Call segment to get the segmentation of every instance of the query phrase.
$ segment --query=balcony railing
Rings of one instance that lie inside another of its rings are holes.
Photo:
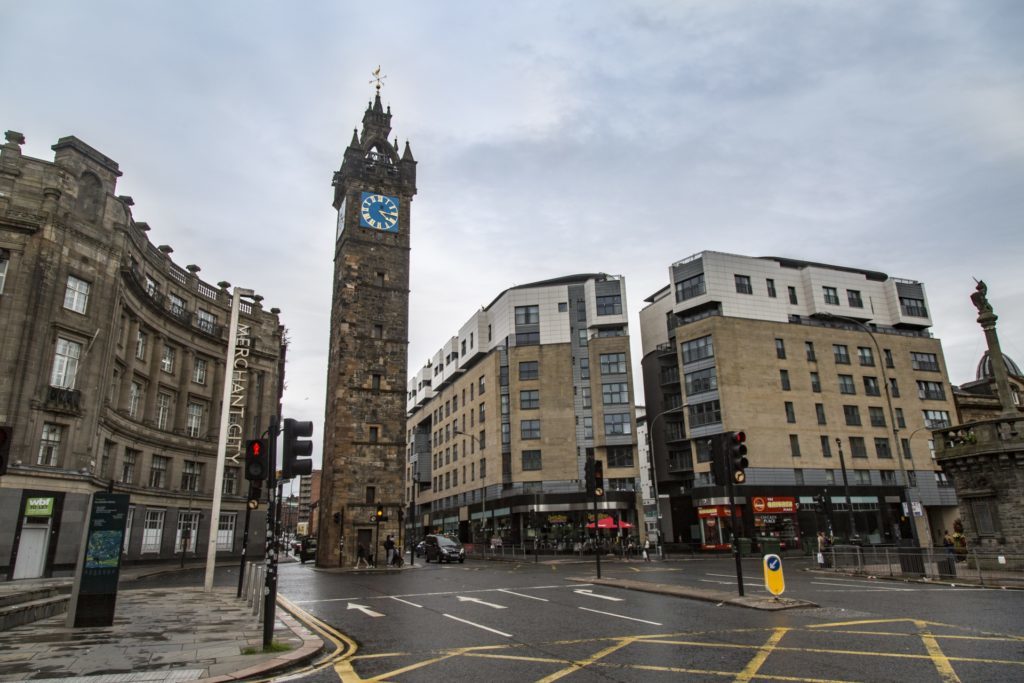
[[[45,405],[48,410],[56,410],[77,413],[81,411],[81,392],[78,390],[52,386],[48,386],[46,394]]]

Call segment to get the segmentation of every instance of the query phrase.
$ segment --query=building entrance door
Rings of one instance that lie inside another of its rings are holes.
[[[50,518],[25,518],[20,537],[13,579],[19,579],[38,578],[44,575],[50,528]]]
[[[361,544],[365,548],[367,555],[367,561],[372,564],[373,560],[370,559],[375,552],[373,544],[373,529],[361,528],[357,530],[357,544]]]

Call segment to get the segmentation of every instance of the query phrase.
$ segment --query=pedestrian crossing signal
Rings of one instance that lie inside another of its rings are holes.
[[[267,443],[265,439],[247,440],[246,449],[245,476],[247,480],[261,482],[267,478],[268,470],[268,462]]]

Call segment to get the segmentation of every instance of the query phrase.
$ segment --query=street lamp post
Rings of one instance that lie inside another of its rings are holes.
[[[653,436],[654,426],[658,418],[670,413],[683,411],[684,406],[678,406],[661,412],[655,415],[648,423],[647,434],[648,450],[652,468],[652,479],[654,486],[656,521],[656,525],[658,533],[659,548],[665,557],[667,557],[665,550],[663,533],[661,520],[662,516],[658,491],[658,472],[653,447]]]
[[[856,529],[855,518],[853,514],[851,497],[850,497],[847,473],[841,438],[835,439],[839,456],[845,496],[851,535],[851,540],[858,537]]]
[[[415,566],[416,536],[415,532],[416,528],[416,505],[415,500],[419,482],[418,474],[414,473],[412,480],[413,484],[411,494],[411,501],[409,518],[410,524],[409,530],[410,550],[410,566]]]
[[[898,433],[899,429],[894,411],[891,393],[891,385],[885,369],[885,360],[881,349],[876,337],[868,326],[856,319],[830,313],[820,313],[816,316],[828,319],[842,320],[860,327],[871,339],[876,350],[879,365],[884,385],[889,417],[892,426],[893,440],[893,449],[902,474],[906,504],[909,508],[910,526],[915,547],[920,547],[917,526],[915,521],[909,476],[904,461],[904,455],[901,451]]]
[[[482,502],[481,515],[483,529],[486,530],[486,467],[481,471],[482,497]],[[484,454],[484,446],[477,436],[464,432],[456,428],[453,431],[453,435],[460,435],[473,439],[479,447],[484,462],[486,463],[486,457]],[[493,534],[496,530],[494,527],[494,512],[492,508],[491,529]],[[488,545],[486,536],[485,534],[485,545]]]

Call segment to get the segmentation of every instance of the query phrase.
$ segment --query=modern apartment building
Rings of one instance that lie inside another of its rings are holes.
[[[598,500],[597,524],[616,533],[639,535],[637,481],[639,473],[624,279],[603,274],[580,274],[510,288],[472,316],[409,381],[406,500],[412,511],[406,523],[413,538],[434,531],[456,534],[464,542],[518,544],[535,540],[567,546],[593,535],[595,520],[592,498],[585,493],[584,468],[588,455],[604,463],[605,495]]]
[[[952,524],[957,499],[934,460],[929,430],[948,425],[955,410],[940,342],[929,334],[931,323],[924,284],[872,271],[773,257],[756,258],[706,251],[670,265],[668,285],[651,295],[640,314],[646,407],[657,471],[663,527],[669,539],[707,549],[728,548],[732,517],[724,489],[711,481],[711,434],[743,430],[749,450],[746,483],[737,488],[740,537],[777,539],[784,548],[799,547],[820,530],[877,543],[906,543],[916,535],[927,545]],[[826,496],[825,510],[816,510],[814,496]]]
[[[73,136],[59,139],[52,162],[22,156],[23,135],[9,130],[0,152],[0,426],[10,429],[9,467],[0,476],[0,577],[25,578],[73,572],[78,555],[83,523],[92,492],[107,490],[130,495],[128,528],[122,544],[126,562],[205,556],[210,533],[216,533],[218,553],[239,554],[248,492],[243,474],[244,440],[258,434],[278,410],[286,349],[277,309],[263,310],[259,297],[241,305],[239,330],[244,330],[244,354],[227,367],[230,283],[211,285],[198,278],[199,266],[180,267],[171,260],[172,247],[150,243],[148,225],[133,218],[131,197],[116,195],[118,164]],[[227,455],[243,457],[224,468],[220,519],[210,519],[224,381],[233,384]],[[252,534],[248,551],[261,554],[265,533]],[[252,513],[253,528],[265,526],[263,510]]]

